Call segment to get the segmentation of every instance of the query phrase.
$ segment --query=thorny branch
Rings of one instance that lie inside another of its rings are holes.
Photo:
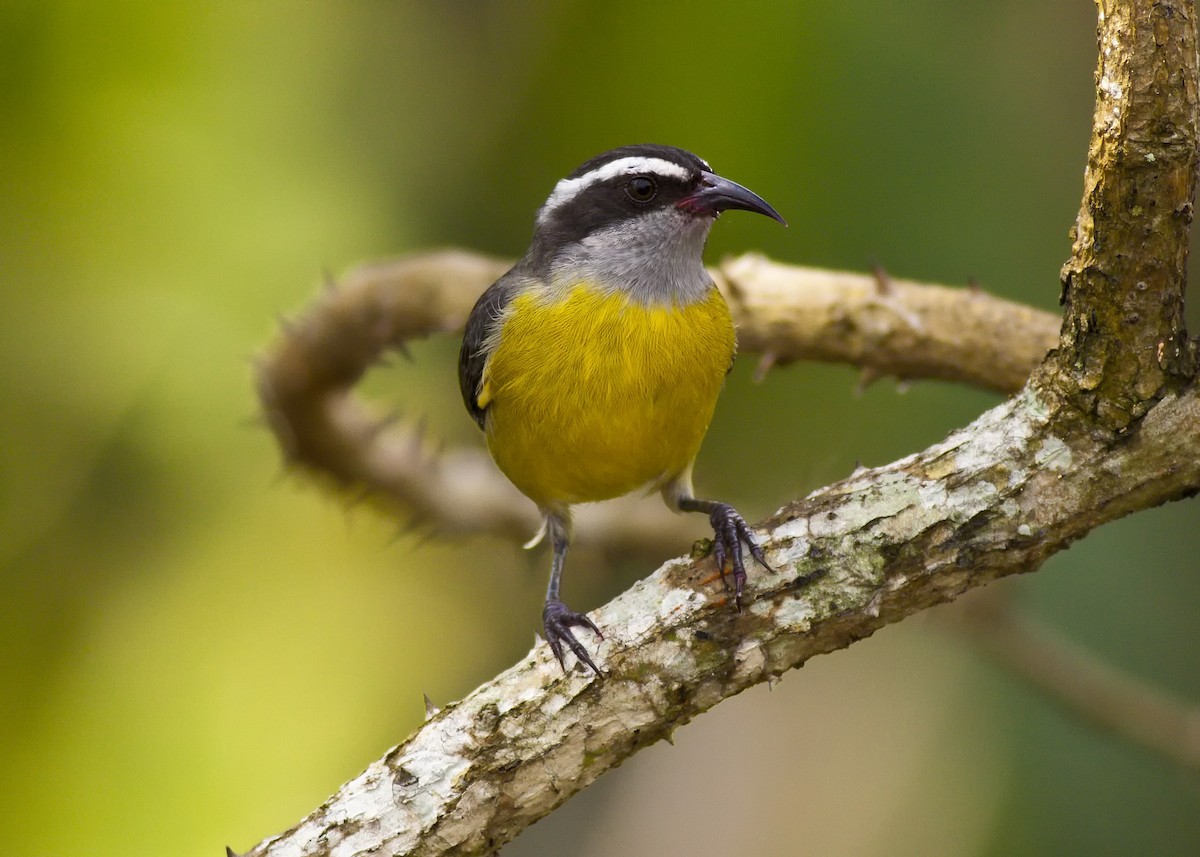
[[[732,694],[993,579],[1037,569],[1046,558],[1107,520],[1200,492],[1200,392],[1196,384],[1196,341],[1186,338],[1181,311],[1196,162],[1197,61],[1194,11],[1191,3],[1101,0],[1097,103],[1084,195],[1071,259],[1063,270],[1065,318],[1058,347],[1017,395],[928,450],[881,468],[865,470],[785,507],[760,526],[774,572],[752,576],[746,611],[731,612],[711,588],[712,560],[670,562],[595,613],[610,636],[595,652],[611,674],[606,682],[580,672],[562,675],[544,646],[458,703],[447,707],[290,831],[257,845],[253,855],[476,854],[495,849],[621,761]],[[529,523],[475,458],[426,458],[426,471],[397,461],[417,457],[408,436],[397,437],[348,392],[381,349],[427,331],[456,329],[473,297],[502,267],[476,257],[455,255],[414,260],[407,292],[388,291],[378,269],[326,295],[269,356],[259,374],[266,413],[290,460],[329,473],[335,482],[388,492],[448,530],[470,531],[481,518],[492,533],[524,533]],[[953,347],[966,323],[940,344],[935,309],[922,309],[916,291],[859,281],[858,308],[828,307],[843,320],[812,340],[790,334],[803,321],[796,304],[809,296],[779,285],[777,295],[759,304],[741,266],[772,269],[767,263],[746,260],[718,271],[743,328],[743,347],[758,348],[775,364],[800,357],[852,361],[896,374],[951,378],[1007,390],[1020,381],[1047,343],[1034,334],[1024,357],[1001,346],[1011,365],[994,375]],[[453,493],[456,477],[476,486],[476,497]],[[955,311],[967,312],[979,295],[959,295]],[[889,353],[888,342],[909,335],[913,344]]]
[[[521,543],[540,523],[535,508],[502,476],[479,446],[432,453],[419,427],[376,412],[352,390],[369,368],[410,340],[441,332],[459,332],[478,294],[508,268],[508,263],[461,251],[442,251],[359,268],[325,289],[301,317],[283,322],[285,334],[259,364],[259,392],[267,419],[288,461],[329,479],[345,490],[385,501],[410,522],[449,535],[490,534]],[[741,352],[760,352],[764,368],[803,359],[850,363],[863,369],[865,381],[885,376],[956,380],[1003,392],[1015,392],[1054,343],[1059,322],[1053,315],[986,294],[978,289],[925,285],[877,276],[799,268],[750,255],[731,260],[711,269],[735,313]],[[579,544],[661,557],[687,541],[689,521],[658,506],[631,514],[628,502],[580,507],[577,526]]]

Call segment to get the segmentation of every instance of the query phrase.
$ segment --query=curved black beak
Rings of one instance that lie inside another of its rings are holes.
[[[717,214],[722,211],[732,209],[746,210],[767,216],[786,226],[786,222],[773,207],[758,195],[741,185],[712,173],[703,172],[696,190],[678,202],[677,206],[686,211],[697,214]]]

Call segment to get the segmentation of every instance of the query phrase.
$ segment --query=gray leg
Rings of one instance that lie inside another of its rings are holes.
[[[545,637],[561,667],[565,670],[564,657],[564,643],[574,653],[578,660],[590,667],[597,675],[602,676],[602,672],[592,660],[584,646],[574,636],[571,627],[588,628],[602,640],[603,635],[594,623],[584,614],[570,611],[559,597],[560,582],[570,538],[571,523],[568,510],[547,512],[548,533],[553,549],[552,568],[543,613],[543,622]]]

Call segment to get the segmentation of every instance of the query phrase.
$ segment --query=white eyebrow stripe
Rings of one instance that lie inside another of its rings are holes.
[[[690,176],[689,170],[680,165],[664,159],[651,157],[631,156],[616,160],[594,169],[579,177],[560,180],[540,211],[538,217],[539,221],[543,221],[549,213],[577,196],[592,185],[618,176],[649,173],[654,175],[686,181]]]

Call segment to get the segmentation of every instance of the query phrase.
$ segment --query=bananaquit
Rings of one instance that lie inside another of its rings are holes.
[[[713,221],[727,208],[756,212],[785,223],[768,203],[745,187],[714,174],[707,162],[684,150],[657,144],[616,148],[586,162],[559,183],[539,211],[531,244],[523,259],[483,293],[469,317],[460,354],[459,381],[466,407],[485,433],[489,450],[499,469],[541,510],[554,553],[543,615],[544,635],[561,666],[565,645],[597,674],[601,672],[571,629],[576,626],[603,635],[586,615],[569,610],[559,598],[560,580],[571,535],[571,505],[614,498],[641,488],[659,491],[672,510],[708,513],[714,532],[714,557],[724,580],[726,559],[731,560],[738,606],[746,577],[741,544],[766,568],[764,556],[741,515],[728,504],[694,497],[691,471],[737,345],[730,310],[703,265],[702,252]]]

